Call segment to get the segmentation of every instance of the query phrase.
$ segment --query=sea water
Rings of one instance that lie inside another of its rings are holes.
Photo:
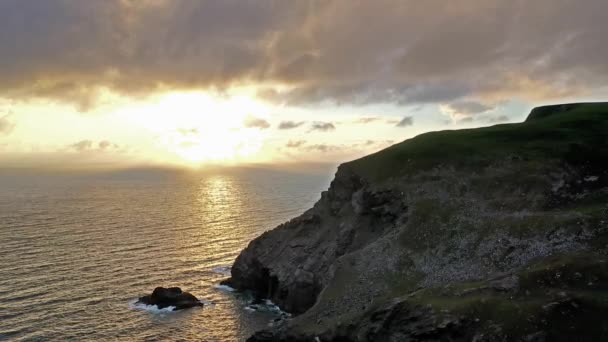
[[[180,172],[161,170],[138,170],[104,173],[46,173],[0,172],[0,340],[106,340],[168,340],[235,341],[243,340],[281,315],[269,302],[266,310],[251,304],[251,298],[218,283],[230,275],[230,266],[240,251],[256,236],[305,211],[320,197],[320,192],[328,187],[332,172],[300,173],[252,169],[207,173]],[[178,286],[200,298],[206,304],[203,308],[175,311],[137,304],[137,297],[150,293],[157,286]]]

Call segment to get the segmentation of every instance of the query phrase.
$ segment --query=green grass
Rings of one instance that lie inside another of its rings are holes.
[[[461,168],[478,168],[492,164],[496,159],[514,156],[525,159],[579,162],[603,162],[608,156],[608,103],[581,104],[569,110],[520,123],[498,125],[484,128],[434,132],[423,134],[390,147],[382,151],[351,162],[347,164],[352,167],[361,175],[371,180],[381,181],[391,177],[406,176],[412,173],[442,165],[449,165]]]

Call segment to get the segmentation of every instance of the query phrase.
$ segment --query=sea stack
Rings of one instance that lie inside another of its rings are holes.
[[[191,293],[184,292],[178,287],[172,287],[168,288],[160,287],[154,289],[151,295],[147,295],[139,298],[138,303],[149,305],[155,305],[160,309],[171,307],[174,307],[174,310],[180,310],[205,305]]]

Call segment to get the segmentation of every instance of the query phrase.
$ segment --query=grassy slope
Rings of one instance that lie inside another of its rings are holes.
[[[524,158],[543,160],[550,158],[574,162],[590,161],[594,164],[600,164],[608,159],[608,150],[588,150],[585,146],[597,146],[608,144],[608,102],[595,104],[582,104],[567,110],[522,123],[498,125],[484,128],[426,133],[392,146],[382,151],[348,163],[366,178],[375,181],[382,181],[388,178],[402,176],[441,165],[451,164],[457,167],[479,168],[486,165],[496,158],[511,154]]]

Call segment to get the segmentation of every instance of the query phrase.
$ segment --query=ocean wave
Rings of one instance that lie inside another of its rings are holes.
[[[140,310],[142,310],[154,313],[160,313],[175,312],[176,306],[169,306],[165,308],[159,309],[157,305],[149,305],[138,302],[138,299],[129,303],[130,308]],[[204,299],[200,299],[199,302],[205,305],[203,307],[213,307],[216,305],[212,302]]]
[[[129,303],[129,307],[133,309],[143,310],[149,312],[157,314],[164,313],[168,313],[175,312],[175,307],[173,306],[169,306],[165,308],[160,309],[157,305],[149,305],[141,303],[140,303],[136,300]]]
[[[214,288],[223,291],[230,292],[234,292],[237,290],[227,285],[223,285],[219,284],[217,285],[215,285]]]
[[[229,266],[219,266],[215,267],[211,270],[213,273],[220,274],[226,276],[230,276],[231,274],[231,267]]]
[[[214,307],[215,305],[216,304],[208,300],[203,299],[199,299],[199,303],[200,302],[204,304],[204,307]]]

